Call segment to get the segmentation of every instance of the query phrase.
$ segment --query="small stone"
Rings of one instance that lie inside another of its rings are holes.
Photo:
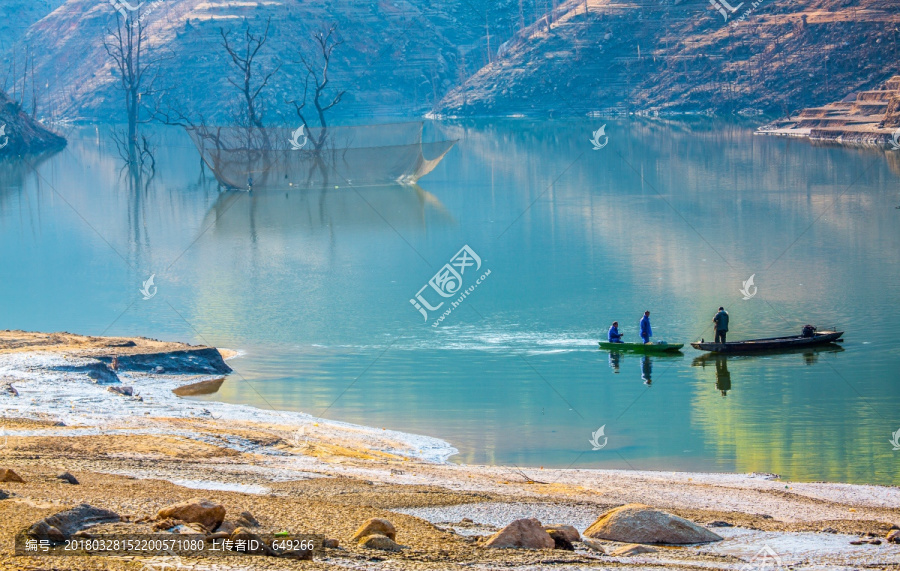
[[[849,542],[850,545],[863,545],[865,542],[861,540],[854,540]]]
[[[470,518],[462,518],[461,521],[461,523],[474,523],[474,521]]]
[[[839,533],[838,530],[832,527],[826,527],[821,529],[821,532],[824,533],[835,534]]]
[[[134,392],[133,387],[129,386],[111,386],[107,388],[108,391],[125,396],[130,397],[134,396]]]
[[[153,525],[153,529],[158,531],[169,530],[174,528],[183,523],[179,520],[170,518],[164,518],[158,521]]]
[[[720,528],[729,528],[734,526],[730,523],[719,520],[708,522],[707,527]]]
[[[552,549],[556,546],[556,542],[544,529],[539,520],[532,518],[528,518],[514,521],[490,537],[485,545],[486,548],[547,549]]]
[[[158,374],[162,374],[166,371],[165,370],[162,366],[156,366],[154,369],[154,373]]]
[[[900,529],[893,529],[886,535],[886,539],[889,543],[900,544]]]
[[[260,524],[252,514],[248,511],[242,511],[235,522],[238,527],[258,527]]]
[[[178,519],[188,523],[200,523],[206,528],[212,530],[217,529],[224,519],[226,511],[224,507],[220,505],[203,498],[194,498],[189,500],[171,505],[159,510],[157,517],[162,519],[169,518]]]
[[[55,478],[61,480],[73,485],[79,485],[79,481],[71,474],[68,471],[58,475]]]
[[[238,527],[231,535],[230,538],[233,542],[237,542],[243,540],[246,549],[240,550],[234,548],[235,551],[240,551],[246,553],[274,556],[278,554],[264,542],[260,536],[242,527]]]
[[[176,534],[183,534],[194,535],[198,534],[206,536],[209,532],[202,524],[196,523],[186,523],[177,526],[170,531]]]
[[[626,557],[657,552],[657,550],[643,545],[635,544],[628,544],[617,549],[610,554],[611,556]]]
[[[17,473],[10,469],[0,469],[0,482],[12,482],[23,483],[25,482]]]
[[[223,532],[229,534],[233,533],[238,526],[234,523],[230,521],[223,521],[218,527],[215,531],[218,532]]]
[[[228,539],[230,538],[231,532],[218,531],[209,535],[204,539],[208,542],[211,542],[219,540]]]
[[[328,538],[330,539],[324,539],[323,542],[323,547],[326,548],[330,548],[335,549],[339,547],[339,541],[336,539],[332,539]]]
[[[879,539],[871,539],[866,543],[873,545],[881,545],[882,543],[883,542]]]
[[[383,535],[394,541],[396,540],[396,530],[392,523],[385,519],[381,518],[372,518],[367,521],[355,532],[351,538],[352,541],[357,541],[365,537],[372,535]]]
[[[605,555],[606,551],[602,543],[596,540],[589,538],[585,537],[580,541],[586,546],[592,550],[600,553]]]
[[[374,534],[363,537],[359,540],[359,545],[366,548],[397,552],[402,550],[402,547],[395,542],[390,538],[384,535],[378,534]]]

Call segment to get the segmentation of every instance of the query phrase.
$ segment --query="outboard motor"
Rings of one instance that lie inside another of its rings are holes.
[[[806,324],[802,329],[802,337],[807,338],[814,337],[817,329],[816,327]]]

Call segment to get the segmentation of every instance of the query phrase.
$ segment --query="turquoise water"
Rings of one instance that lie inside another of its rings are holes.
[[[73,127],[68,149],[39,163],[0,164],[0,327],[176,339],[241,350],[234,373],[211,399],[282,409],[443,438],[460,450],[454,461],[529,467],[589,467],[777,473],[793,479],[900,484],[900,454],[889,442],[900,426],[900,351],[897,301],[900,295],[900,154],[812,145],[800,140],[752,136],[752,127],[702,120],[685,122],[594,119],[578,121],[511,120],[429,124],[427,136],[461,141],[418,187],[355,187],[246,193],[219,191],[187,137],[177,130],[156,131],[156,177],[137,181],[124,174],[105,127]],[[730,340],[797,333],[805,323],[847,331],[840,350],[706,360],[689,346],[678,356],[612,358],[595,344],[614,319],[628,340],[637,340],[637,320],[649,308],[656,339],[685,342],[713,336],[710,320],[720,304],[732,314]],[[447,303],[426,322],[410,301],[466,244],[481,261],[461,276],[469,294],[436,328],[430,324],[457,296],[442,299],[429,285],[422,295],[430,304]],[[606,123],[607,146],[593,151],[590,134]],[[152,273],[157,294],[145,301],[139,289]],[[757,293],[745,301],[740,289],[752,274]]]

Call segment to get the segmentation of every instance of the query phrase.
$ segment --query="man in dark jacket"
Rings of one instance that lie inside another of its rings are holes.
[[[725,311],[723,307],[719,307],[718,313],[714,316],[713,321],[715,324],[716,330],[715,339],[715,343],[726,343],[726,335],[728,330],[729,318],[729,314]]]
[[[645,344],[650,342],[650,338],[652,337],[652,331],[650,321],[650,311],[645,311],[644,315],[640,321],[640,336]]]

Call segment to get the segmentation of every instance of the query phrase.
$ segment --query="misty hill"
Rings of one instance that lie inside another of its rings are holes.
[[[258,35],[264,31],[268,17],[272,19],[271,41],[260,53],[261,72],[282,65],[265,92],[270,122],[293,117],[293,108],[284,101],[301,95],[305,71],[298,63],[300,53],[313,54],[313,33],[335,22],[344,44],[336,49],[330,72],[333,88],[348,91],[341,105],[335,109],[336,116],[415,116],[424,114],[447,92],[488,62],[488,51],[539,16],[532,0],[468,0],[463,3],[404,0],[367,2],[333,1],[230,2],[222,0],[145,0],[142,23],[148,31],[147,58],[162,58],[155,87],[167,89],[171,98],[202,111],[209,118],[226,121],[232,117],[237,94],[226,78],[235,73],[221,44],[220,28],[231,29],[234,39],[246,24]],[[115,26],[115,9],[109,2],[94,0],[70,0],[29,27],[17,45],[35,46],[37,79],[43,110],[51,116],[115,121],[121,114],[120,94],[115,91],[111,61],[102,44],[109,28]],[[21,1],[0,0],[4,12],[20,9]]]
[[[539,114],[579,114],[595,111],[634,111],[779,113],[842,98],[849,92],[873,88],[898,71],[900,11],[893,0],[763,0],[726,2],[733,11],[720,4],[721,13],[707,0],[662,1],[638,0],[580,0],[565,3],[553,18],[533,26],[502,50],[503,57],[478,71],[470,80],[447,95],[438,106],[439,112],[452,115]]]

